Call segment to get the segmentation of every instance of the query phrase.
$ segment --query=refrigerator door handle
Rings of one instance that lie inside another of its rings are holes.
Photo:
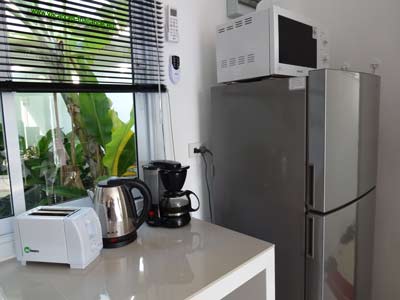
[[[310,208],[314,208],[315,202],[314,203],[315,188],[314,179],[315,181],[314,170],[314,166],[313,164],[309,164],[308,167],[308,195],[307,200],[308,198],[308,203],[307,203]]]
[[[314,241],[315,229],[315,221],[313,216],[307,216],[306,223],[307,232],[306,237],[306,254],[307,258],[314,259],[314,251],[315,245]]]

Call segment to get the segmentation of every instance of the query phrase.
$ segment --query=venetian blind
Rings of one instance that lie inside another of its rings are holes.
[[[162,2],[155,0],[39,0],[34,1],[16,0],[0,0],[0,87],[12,89],[45,89],[52,86],[59,87],[85,87],[107,86],[124,90],[132,89],[150,91],[157,90],[163,82],[163,9]]]

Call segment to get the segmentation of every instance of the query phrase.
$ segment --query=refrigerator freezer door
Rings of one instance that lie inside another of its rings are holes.
[[[359,151],[358,182],[358,195],[361,195],[367,192],[371,187],[376,185],[377,177],[377,161],[378,143],[379,121],[379,109],[380,87],[380,77],[360,72],[360,99],[362,99],[360,107]]]
[[[331,214],[324,216],[314,215],[310,213],[307,215],[306,280],[306,300],[371,300],[371,281],[373,254],[374,217],[375,213],[375,189],[357,202]]]
[[[328,212],[344,205],[356,199],[374,187],[376,183],[377,140],[378,132],[379,77],[374,75],[334,70],[320,70],[310,72],[309,84],[308,119],[308,129],[309,178],[308,203],[310,209],[324,213]]]
[[[215,222],[220,225],[276,244],[276,290],[277,300],[293,299],[298,300],[304,299],[304,227],[306,132],[306,91],[296,86],[294,90],[289,90],[289,79],[273,79],[250,83],[244,83],[212,88],[212,150],[214,154],[215,172],[213,198]]]

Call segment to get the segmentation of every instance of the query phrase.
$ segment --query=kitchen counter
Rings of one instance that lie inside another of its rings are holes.
[[[29,263],[26,267],[22,266],[14,259],[0,264],[0,300],[55,300],[59,299],[78,300],[178,300],[182,299],[203,300],[222,299],[240,286],[265,271],[267,300],[275,300],[274,245],[199,220],[193,219],[188,226],[178,229],[152,228],[144,225],[139,229],[137,241],[124,247],[116,249],[104,249],[98,259],[85,270],[73,270],[64,265]]]

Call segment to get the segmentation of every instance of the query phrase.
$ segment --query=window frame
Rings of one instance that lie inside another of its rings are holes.
[[[10,181],[11,203],[13,215],[11,217],[5,218],[0,220],[0,261],[8,259],[14,256],[13,233],[13,226],[14,216],[26,211],[21,163],[16,116],[15,103],[14,101],[15,93],[7,92],[5,93],[1,93],[0,98],[3,118],[4,138],[5,147],[8,161],[8,169]],[[9,149],[13,149],[13,151],[9,151]]]

